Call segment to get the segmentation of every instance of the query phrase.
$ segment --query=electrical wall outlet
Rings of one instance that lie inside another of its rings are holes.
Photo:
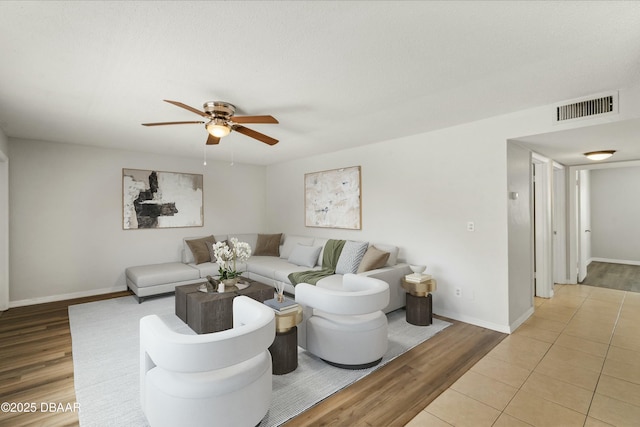
[[[461,288],[455,288],[455,295],[456,297],[460,297],[462,296],[462,292]]]
[[[475,226],[474,222],[470,221],[468,222],[467,223],[467,231],[469,231],[471,232],[475,231]]]

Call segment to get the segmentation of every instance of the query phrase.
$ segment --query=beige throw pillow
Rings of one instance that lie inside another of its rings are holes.
[[[370,246],[361,261],[357,271],[357,273],[360,273],[384,267],[386,263],[389,258],[390,254],[389,252],[385,252],[378,249],[373,246]]]
[[[215,244],[215,239],[213,235],[202,238],[190,240],[185,240],[190,249],[193,255],[196,264],[199,264],[212,261],[209,250],[207,246],[207,241],[211,244]]]
[[[256,246],[253,252],[253,255],[260,256],[274,256],[279,257],[280,255],[279,249],[282,236],[281,232],[280,234],[258,234]]]

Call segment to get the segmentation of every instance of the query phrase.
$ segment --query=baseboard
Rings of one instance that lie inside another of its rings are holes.
[[[640,265],[640,261],[624,260],[611,259],[603,258],[592,258],[591,261],[620,264],[635,265]]]
[[[534,314],[536,308],[532,307],[526,311],[523,315],[510,325],[510,332],[508,333],[512,333],[527,320],[530,316]],[[553,290],[552,293],[553,295]]]
[[[80,292],[56,295],[45,297],[29,299],[14,301],[10,301],[9,308],[33,305],[45,303],[54,302],[90,296],[99,295],[117,292],[125,291],[127,288],[115,287],[111,288],[94,289]]]
[[[451,312],[438,310],[436,314],[435,310],[434,313],[435,314],[455,320],[492,330],[499,332],[510,334],[511,332],[510,326],[506,325],[502,325],[484,321],[479,319]]]

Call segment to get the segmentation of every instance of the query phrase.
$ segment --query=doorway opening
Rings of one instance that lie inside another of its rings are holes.
[[[570,215],[574,223],[571,229],[570,241],[572,250],[570,262],[573,266],[571,272],[574,283],[640,292],[640,227],[636,224],[640,209],[640,199],[635,197],[640,181],[640,161],[631,161],[578,166],[571,167],[571,176],[575,183],[571,188],[573,192],[569,199],[572,203]]]
[[[553,242],[552,199],[553,165],[551,160],[533,152],[532,159],[532,192],[533,196],[532,211],[534,234],[533,243],[534,263],[534,284],[535,296],[550,299],[553,295]]]

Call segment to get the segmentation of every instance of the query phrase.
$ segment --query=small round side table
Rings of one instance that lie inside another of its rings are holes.
[[[408,281],[403,278],[401,284],[403,288],[407,291],[406,300],[406,321],[411,324],[419,326],[427,326],[432,324],[432,296],[430,292],[436,290],[436,283],[435,279],[430,279],[424,282],[416,283]]]
[[[273,343],[269,348],[272,359],[272,372],[275,376],[289,373],[295,370],[298,366],[297,333],[297,326],[302,320],[302,307],[298,306],[296,310],[283,313],[275,312],[276,328],[276,335]]]

